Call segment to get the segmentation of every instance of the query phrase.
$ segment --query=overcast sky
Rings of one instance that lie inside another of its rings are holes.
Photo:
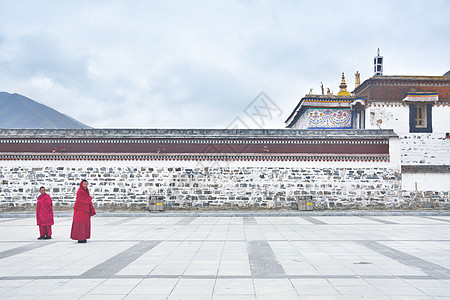
[[[238,127],[263,128],[284,128],[284,121],[301,98],[312,88],[314,93],[320,93],[320,82],[336,93],[339,89],[341,72],[345,72],[350,91],[354,89],[354,73],[358,70],[363,81],[373,75],[373,59],[379,47],[384,59],[384,75],[442,75],[450,69],[450,0],[367,1],[254,1],[250,0],[200,1],[26,1],[0,0],[0,91],[21,94],[53,108],[93,127],[166,128],[225,128],[237,120],[242,121]],[[263,122],[252,121],[247,112],[262,103],[270,104],[271,110]],[[271,99],[253,101],[262,92]]]

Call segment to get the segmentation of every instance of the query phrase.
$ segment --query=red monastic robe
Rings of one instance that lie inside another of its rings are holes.
[[[37,224],[37,225],[44,226],[50,226],[54,224],[53,210],[52,206],[52,202],[51,197],[47,194],[43,194],[45,195],[40,195],[37,200],[36,214]]]
[[[84,189],[81,182],[78,190],[74,207],[74,211],[72,228],[71,233],[71,238],[75,240],[84,240],[90,238],[90,217],[96,214],[95,210],[92,203],[92,196],[91,198],[88,189]]]

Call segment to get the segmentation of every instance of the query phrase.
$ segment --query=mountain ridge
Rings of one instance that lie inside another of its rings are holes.
[[[16,93],[0,92],[0,128],[9,129],[35,128],[50,129],[86,129],[91,127],[77,120],[50,107],[20,94]]]

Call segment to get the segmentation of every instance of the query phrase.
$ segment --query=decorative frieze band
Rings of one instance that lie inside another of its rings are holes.
[[[284,140],[277,139],[269,140],[256,140],[244,139],[234,140],[230,139],[222,140],[200,139],[91,139],[86,139],[0,139],[0,144],[20,144],[24,143],[41,144],[49,144],[47,143],[58,144],[90,144],[94,143],[99,144],[137,144],[135,143],[142,144],[187,144],[231,144],[389,144],[388,140]]]
[[[207,154],[192,155],[190,154],[181,155],[159,154],[155,155],[141,154],[33,154],[30,153],[26,154],[0,154],[0,160],[36,160],[65,161],[80,160],[97,161],[122,160],[131,161],[135,160],[152,161],[237,161],[334,161],[350,161],[373,162],[390,162],[389,155],[311,155],[307,154],[295,155],[262,155],[254,154],[250,155],[242,154],[229,154],[225,155]]]

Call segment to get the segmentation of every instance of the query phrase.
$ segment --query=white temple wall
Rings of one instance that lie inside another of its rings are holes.
[[[450,165],[450,138],[445,138],[445,134],[431,133],[411,133],[400,135],[402,143],[402,165]]]
[[[409,133],[409,107],[402,103],[395,103],[389,104],[383,103],[371,102],[367,108],[365,116],[366,116],[365,123],[366,129],[393,129],[395,133]]]
[[[439,191],[450,192],[450,173],[414,173],[402,172],[402,190],[409,191],[418,191],[422,192],[427,191]]]
[[[434,105],[432,108],[432,116],[433,122],[432,124],[433,128],[433,132],[442,136],[443,135],[450,132],[450,105],[448,104],[444,105],[440,104],[441,105]]]
[[[281,166],[218,166],[186,167],[173,163],[173,167],[163,166],[156,167],[140,166],[96,166],[83,163],[75,167],[62,164],[58,166],[41,163],[41,167],[7,166],[0,167],[0,209],[7,210],[16,208],[31,207],[35,204],[39,187],[45,186],[57,207],[72,207],[75,199],[75,195],[81,179],[87,179],[90,184],[90,190],[95,206],[107,208],[124,207],[129,208],[146,209],[150,195],[163,196],[168,207],[210,207],[215,206],[226,207],[255,208],[259,207],[266,208],[282,207],[295,209],[298,197],[311,196],[317,209],[340,208],[344,209],[359,208],[390,208],[409,207],[409,203],[401,199],[401,173],[399,167],[339,167],[330,162],[327,166],[317,167]]]

